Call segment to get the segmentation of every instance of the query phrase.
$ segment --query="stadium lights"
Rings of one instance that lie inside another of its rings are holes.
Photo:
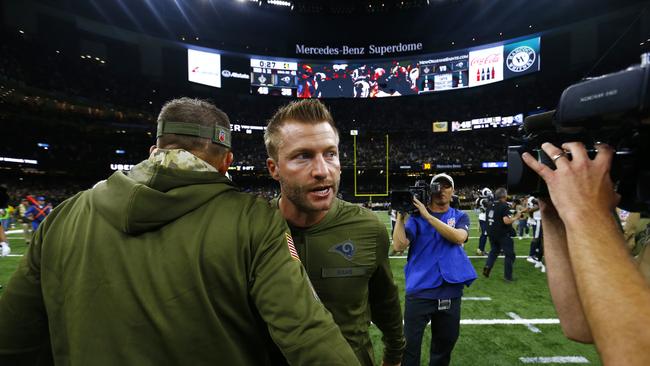
[[[19,30],[20,35],[21,34],[25,34],[26,33],[22,30]]]
[[[0,157],[0,161],[10,162],[15,163],[24,163],[28,164],[37,165],[39,161],[31,159],[16,158],[4,157]],[[21,178],[20,178],[21,180],[23,179]]]
[[[291,6],[291,2],[282,0],[268,0],[267,3],[271,5],[282,6],[289,7]]]

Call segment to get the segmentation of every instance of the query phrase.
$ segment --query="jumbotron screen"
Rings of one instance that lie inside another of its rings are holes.
[[[520,41],[494,45],[489,45],[443,53],[421,55],[416,57],[388,59],[378,59],[370,61],[332,62],[298,62],[297,96],[303,98],[329,98],[346,97],[361,98],[412,95],[479,86],[493,83],[540,70],[540,36]]]
[[[539,71],[541,63],[540,46],[540,37],[531,37],[452,51],[403,57],[342,61],[311,61],[229,53],[225,62],[221,55],[222,51],[207,52],[188,50],[188,80],[215,87],[222,87],[221,77],[229,80],[225,88],[248,88],[252,94],[308,98],[365,98],[414,95],[480,86]],[[242,69],[249,66],[248,72]],[[249,83],[241,85],[248,79]]]

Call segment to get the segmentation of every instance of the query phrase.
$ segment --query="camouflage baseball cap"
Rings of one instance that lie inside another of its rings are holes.
[[[210,139],[214,143],[221,145],[227,148],[231,148],[231,133],[229,129],[225,127],[217,125],[211,126],[205,126],[194,123],[169,121],[162,121],[158,121],[157,130],[157,138],[167,133],[185,135]]]

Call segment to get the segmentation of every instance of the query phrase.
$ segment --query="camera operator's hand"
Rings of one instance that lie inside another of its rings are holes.
[[[522,157],[528,166],[544,179],[547,185],[551,199],[559,214],[564,220],[577,215],[591,215],[595,213],[610,213],[615,207],[617,199],[609,173],[614,152],[612,148],[605,144],[598,145],[598,153],[592,161],[588,156],[587,151],[581,142],[564,143],[561,149],[550,143],[543,144],[542,148],[547,155],[555,160],[556,169],[554,170],[536,160],[529,153],[524,153]],[[571,153],[571,160],[566,156],[567,151]]]
[[[632,261],[619,225],[614,218],[613,211],[619,198],[615,191],[609,174],[614,151],[608,146],[599,144],[597,156],[592,161],[581,143],[564,143],[561,150],[548,142],[541,146],[557,167],[554,171],[528,154],[523,155],[524,161],[546,181],[553,206],[548,201],[540,200],[548,274],[549,288],[565,334],[572,339],[584,342],[595,342],[604,364],[650,365],[650,354],[638,351],[650,343],[650,290],[645,278]],[[571,160],[565,155],[568,150],[572,156]],[[617,309],[616,316],[612,316],[612,309]]]
[[[413,201],[414,206],[418,209],[418,210],[421,216],[422,215],[424,217],[429,214],[428,213],[426,206],[420,201],[416,198],[414,196]]]

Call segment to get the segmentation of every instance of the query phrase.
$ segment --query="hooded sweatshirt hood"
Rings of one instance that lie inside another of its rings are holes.
[[[148,159],[135,166],[128,175],[118,171],[105,181],[98,183],[91,191],[91,202],[112,226],[127,234],[138,234],[155,230],[201,206],[222,193],[236,188],[230,180],[199,158],[184,150],[168,150],[160,149]]]

